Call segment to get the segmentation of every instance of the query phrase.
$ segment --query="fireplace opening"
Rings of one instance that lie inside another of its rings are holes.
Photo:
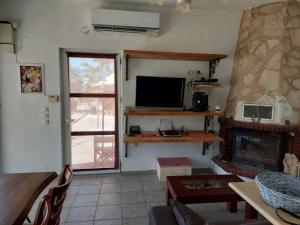
[[[213,158],[214,163],[227,172],[251,178],[253,178],[259,173],[267,171],[283,171],[283,159],[286,152],[294,154],[300,159],[300,126],[287,124],[286,125],[272,124],[267,124],[256,122],[247,122],[234,120],[233,118],[220,117],[219,119],[220,127],[220,135],[224,141],[220,143],[219,154]]]
[[[251,131],[239,129],[235,129],[233,132],[233,143],[231,155],[231,160],[232,162],[247,166],[253,166],[260,169],[276,171],[282,171],[282,162],[284,155],[288,148],[287,144],[285,140],[285,135],[265,133],[266,132]]]

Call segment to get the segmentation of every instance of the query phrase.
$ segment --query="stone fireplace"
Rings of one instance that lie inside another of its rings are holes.
[[[297,125],[282,125],[266,124],[251,122],[243,122],[234,120],[230,118],[221,117],[219,121],[221,127],[220,132],[220,136],[225,140],[220,146],[220,154],[212,160],[225,171],[247,177],[254,178],[257,173],[265,171],[283,171],[283,166],[282,161],[285,153],[289,152],[295,154],[300,160],[300,127]]]
[[[241,20],[239,35],[237,44],[229,97],[227,98],[226,116],[239,120],[239,111],[243,103],[257,103],[263,105],[275,105],[279,109],[274,113],[280,116],[278,123],[283,123],[287,120],[294,124],[300,124],[300,22],[300,1],[294,0],[283,1],[260,6],[244,11]]]
[[[282,171],[282,160],[286,152],[293,153],[300,159],[300,35],[300,2],[296,0],[289,0],[264,5],[244,11],[242,16],[231,82],[231,86],[224,118],[219,119],[221,128],[220,135],[224,140],[220,145],[220,154],[212,160],[227,172],[253,178],[260,171]]]

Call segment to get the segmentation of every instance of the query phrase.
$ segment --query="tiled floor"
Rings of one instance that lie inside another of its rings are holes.
[[[106,175],[75,176],[67,196],[61,216],[61,224],[66,225],[148,225],[148,212],[151,207],[165,204],[165,199],[164,184],[158,181],[156,174],[145,173],[132,175],[128,174],[122,175],[118,174]],[[218,204],[200,204],[188,205],[202,215],[205,219],[212,222],[217,221],[235,220],[243,219],[243,207],[239,207],[238,213],[233,213],[226,212],[226,203]],[[37,206],[36,202],[30,214],[30,218],[34,217]],[[55,184],[55,180],[50,186]]]

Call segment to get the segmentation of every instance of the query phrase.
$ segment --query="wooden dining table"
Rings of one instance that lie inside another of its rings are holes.
[[[246,201],[246,207],[250,213],[250,214],[258,216],[257,215],[258,212],[273,225],[289,225],[289,224],[285,222],[280,218],[279,217],[276,212],[276,209],[272,207],[265,203],[261,197],[259,189],[256,183],[252,181],[253,182],[237,182],[229,183],[229,186],[239,195]],[[252,219],[254,218],[250,218],[248,219]]]
[[[58,176],[55,172],[39,172],[37,173],[27,173],[5,174],[0,174],[0,225],[22,225],[36,200],[44,189]]]

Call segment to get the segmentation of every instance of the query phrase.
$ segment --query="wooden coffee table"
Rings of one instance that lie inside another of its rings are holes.
[[[243,201],[243,199],[231,189],[228,185],[228,183],[233,182],[243,182],[238,176],[232,175],[193,175],[191,176],[168,176],[166,180],[166,200],[169,205],[169,199],[175,199],[181,202],[186,204],[201,203],[206,203],[227,202],[227,209],[231,212],[237,212],[237,201]]]

